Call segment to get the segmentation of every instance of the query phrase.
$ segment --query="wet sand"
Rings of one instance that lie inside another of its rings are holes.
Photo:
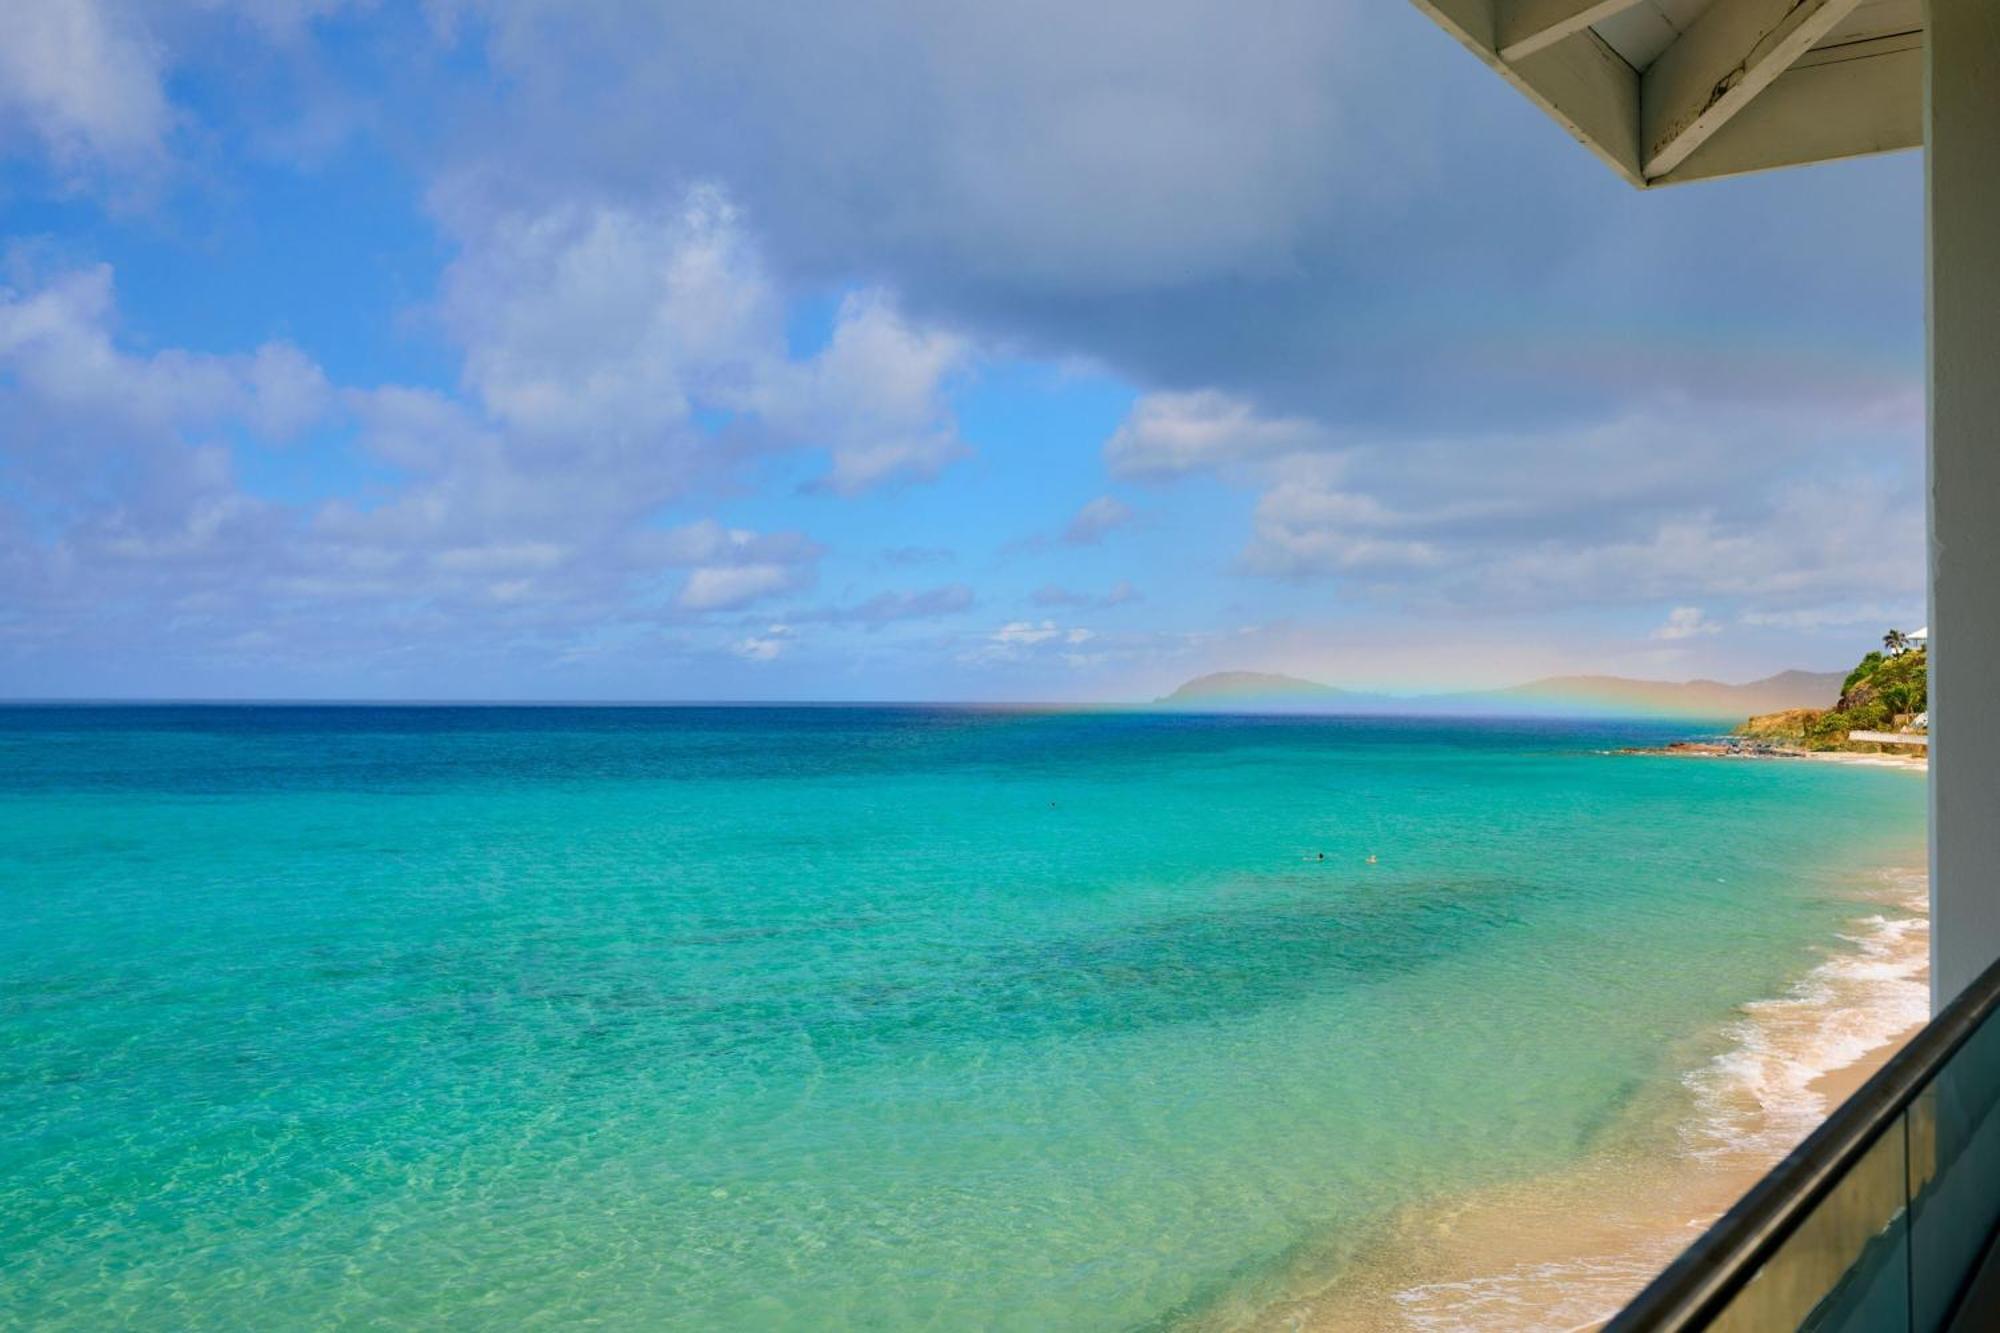
[[[1928,937],[1922,870],[1887,875],[1878,894],[1857,902],[1857,916],[1829,956],[1782,996],[1744,1006],[1710,1055],[1684,1076],[1680,1091],[1651,1106],[1578,1167],[1398,1217],[1359,1266],[1318,1290],[1305,1290],[1258,1313],[1248,1328],[1298,1330],[1580,1330],[1598,1328],[1922,1026],[1928,1011]]]

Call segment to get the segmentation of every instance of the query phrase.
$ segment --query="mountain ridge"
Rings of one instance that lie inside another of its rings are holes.
[[[1249,671],[1219,671],[1192,678],[1158,701],[1169,702],[1229,698],[1247,698],[1270,694],[1297,694],[1304,697],[1329,698],[1349,695],[1351,691],[1283,674]]]
[[[1557,675],[1497,689],[1402,696],[1350,690],[1280,673],[1225,671],[1194,677],[1153,702],[1157,706],[1194,711],[1316,712],[1379,715],[1402,713],[1450,715],[1506,714],[1653,715],[1724,719],[1809,707],[1824,707],[1841,692],[1842,673],[1793,669],[1739,684],[1714,680],[1663,681],[1595,674]]]

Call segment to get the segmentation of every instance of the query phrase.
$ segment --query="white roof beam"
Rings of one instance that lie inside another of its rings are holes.
[[[1592,30],[1586,29],[1512,64],[1499,63],[1528,95],[1577,139],[1628,181],[1641,187],[1646,183],[1640,169],[1639,74]]]
[[[1654,185],[1663,185],[1922,146],[1923,138],[1923,34],[1910,33],[1813,51],[1796,63],[1747,108]]]
[[[1540,51],[1602,20],[1638,4],[1643,0],[1495,0],[1494,20],[1500,57],[1511,63]]]
[[[1711,5],[1647,70],[1641,82],[1642,173],[1648,180],[1668,175],[1853,10],[1859,0],[1725,0]]]
[[[1413,0],[1420,9],[1565,128],[1574,137],[1633,185],[1644,186],[1639,157],[1639,75],[1590,29],[1580,30],[1514,63],[1501,59],[1497,46],[1495,0]]]

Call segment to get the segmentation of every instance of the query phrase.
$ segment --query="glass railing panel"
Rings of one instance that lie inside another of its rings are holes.
[[[1707,1327],[1729,1333],[1766,1333],[1786,1329],[1810,1329],[1822,1333],[1892,1333],[1909,1328],[1909,1295],[1906,1134],[1901,1116],[1894,1120]]]
[[[2000,1220],[2000,1098],[2000,1022],[1987,1021],[1958,1048],[1909,1107],[1913,1311],[1915,1328],[1924,1332],[1941,1328]]]
[[[2000,1329],[2000,1274],[1989,1249],[2000,1242],[2000,962],[1996,962],[1605,1327],[1607,1333],[1689,1333],[1716,1328],[1741,1333],[1806,1329],[1834,1333],[1954,1333],[1968,1329]]]

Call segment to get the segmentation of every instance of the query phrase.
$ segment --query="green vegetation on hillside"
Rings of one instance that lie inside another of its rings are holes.
[[[1738,734],[1762,740],[1793,744],[1816,750],[1881,748],[1873,744],[1848,742],[1848,733],[1858,730],[1895,731],[1908,725],[1912,719],[1927,712],[1927,652],[1924,646],[1914,646],[1899,631],[1891,631],[1884,639],[1886,651],[1870,651],[1845,678],[1839,697],[1831,709],[1802,709],[1754,717],[1738,728]]]

